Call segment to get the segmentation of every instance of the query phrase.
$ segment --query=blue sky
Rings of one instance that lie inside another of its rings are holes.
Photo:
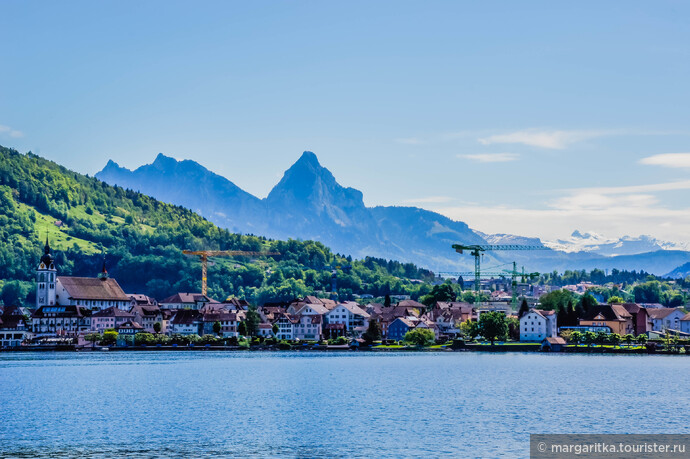
[[[152,161],[158,152],[195,160],[262,198],[304,150],[314,151],[342,184],[363,190],[367,205],[416,205],[444,213],[482,231],[558,238],[578,229],[612,236],[647,234],[675,242],[690,242],[690,124],[690,25],[689,2],[443,2],[439,1],[343,2],[184,2],[162,1],[41,2],[6,0],[0,3],[0,63],[0,144],[43,155],[80,172],[94,174],[111,158],[130,169]]]

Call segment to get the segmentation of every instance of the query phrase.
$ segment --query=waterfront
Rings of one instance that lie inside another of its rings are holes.
[[[0,456],[49,457],[131,455],[141,457],[161,456],[302,457],[403,457],[419,456],[492,457],[527,457],[529,433],[690,433],[686,412],[690,399],[682,385],[690,375],[687,359],[675,356],[562,355],[522,353],[336,353],[295,353],[207,352],[69,353],[12,353],[0,355],[0,420]]]

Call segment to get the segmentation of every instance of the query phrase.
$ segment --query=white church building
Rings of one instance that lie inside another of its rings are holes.
[[[104,264],[102,271],[96,278],[57,276],[57,271],[47,239],[44,252],[36,272],[36,309],[32,316],[32,330],[35,336],[73,336],[90,331],[92,313],[111,307],[115,307],[124,310],[129,310],[131,300],[124,292],[115,279],[109,278]]]

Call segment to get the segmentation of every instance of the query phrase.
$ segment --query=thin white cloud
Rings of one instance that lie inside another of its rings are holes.
[[[690,153],[669,153],[665,154],[659,154],[643,158],[638,162],[641,164],[677,168],[690,168]]]
[[[573,228],[596,228],[597,232],[619,237],[629,234],[650,234],[659,239],[686,245],[690,241],[685,235],[690,234],[690,208],[682,209],[673,209],[652,205],[635,205],[635,198],[631,198],[633,205],[615,202],[599,208],[548,208],[536,209],[501,206],[435,206],[431,209],[453,219],[465,222],[472,228],[489,234],[500,233],[518,234],[524,236],[534,236],[549,240],[554,240],[571,233]]]
[[[665,205],[664,200],[656,196],[656,192],[690,189],[690,180],[663,183],[616,187],[607,187],[554,190],[552,200],[536,204],[534,208],[520,208],[505,206],[490,206],[474,204],[455,205],[431,204],[430,210],[436,211],[450,218],[466,222],[471,227],[486,233],[507,233],[541,237],[545,239],[556,239],[572,232],[572,228],[596,228],[596,232],[620,236],[628,234],[650,234],[659,239],[686,245],[690,240],[686,235],[690,233],[690,208],[673,208]]]
[[[665,191],[673,191],[690,189],[690,180],[677,181],[651,184],[611,187],[597,187],[563,190],[573,193],[587,193],[605,195],[651,193]]]
[[[456,155],[460,158],[468,159],[474,161],[478,162],[487,163],[508,162],[517,160],[519,157],[519,155],[514,153],[483,153],[481,154],[464,154]]]
[[[403,203],[410,204],[418,204],[441,203],[445,203],[450,202],[453,198],[446,196],[432,196],[428,197],[403,200]]]
[[[616,131],[592,130],[549,130],[527,129],[524,130],[501,134],[497,134],[478,138],[478,142],[484,145],[499,144],[521,144],[548,149],[563,149],[571,144],[594,138],[600,137],[613,134]]]
[[[17,130],[5,125],[0,125],[0,134],[5,134],[13,138],[18,138],[23,137],[24,134],[21,131]]]

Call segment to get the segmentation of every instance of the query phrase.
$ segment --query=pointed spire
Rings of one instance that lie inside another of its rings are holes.
[[[50,252],[50,250],[48,234],[46,234],[46,241],[44,249],[44,252],[47,256]]]
[[[98,276],[99,279],[104,280],[108,278],[109,276],[106,268],[106,264],[105,255],[103,255],[103,260],[102,269]]]

